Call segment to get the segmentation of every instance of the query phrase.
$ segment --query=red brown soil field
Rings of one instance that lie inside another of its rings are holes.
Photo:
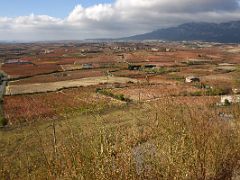
[[[25,84],[38,83],[42,83],[53,82],[70,80],[77,79],[85,78],[89,77],[93,77],[104,76],[104,71],[98,70],[77,70],[79,71],[62,72],[46,75],[41,75],[28,78],[16,81],[11,82],[11,85]]]
[[[49,58],[43,57],[45,58],[42,58],[37,61],[34,62],[37,64],[54,64],[58,65],[73,64],[76,60],[76,58],[65,58],[61,57],[53,58]]]
[[[2,70],[6,73],[12,78],[23,77],[27,76],[31,76],[41,74],[54,72],[61,71],[61,69],[58,65],[54,64],[43,64],[39,65],[29,64],[5,64],[2,66]]]
[[[146,77],[146,73],[142,71],[138,71],[124,70],[121,70],[111,73],[116,76],[122,77],[137,78],[137,79],[140,78],[144,78]]]
[[[147,59],[147,54],[149,53],[143,52],[139,52],[135,53],[128,53],[124,54],[124,60],[125,60],[130,63],[132,63],[145,62]]]
[[[64,65],[77,63],[78,64],[95,63],[93,64],[111,63],[116,63],[119,59],[119,57],[114,55],[97,55],[93,57],[77,57],[73,58],[73,57],[53,56],[52,57],[40,56],[34,60],[30,60],[36,64],[49,64]]]
[[[186,92],[190,93],[191,92],[195,92],[200,90],[192,86],[186,85],[182,83],[174,82],[174,81],[167,83],[167,81],[163,82],[164,83],[152,85],[134,86],[128,88],[116,89],[113,90],[113,93],[119,94],[123,94],[131,99],[135,100],[139,100],[139,93],[140,95],[140,99],[143,100],[151,100],[168,96],[177,96]]]
[[[90,63],[102,64],[103,63],[117,63],[119,59],[119,57],[114,55],[98,55],[98,56],[90,58],[77,58],[76,57],[75,62],[79,64]]]
[[[196,50],[191,50],[187,49],[189,50],[180,50],[173,52],[155,52],[157,53],[149,52],[140,52],[125,54],[125,60],[131,63],[146,62],[150,62],[169,63],[177,63],[190,59],[210,59],[214,61],[219,61],[223,59],[223,57],[224,53],[220,51],[215,49],[207,50],[200,50],[202,51]]]
[[[182,67],[180,68],[180,72],[176,72],[175,75],[181,76],[185,77],[190,75],[201,76],[211,75],[218,74],[218,72],[213,70],[217,67],[213,65],[197,65],[195,66],[190,66]]]
[[[154,54],[156,55],[150,56],[148,58],[149,61],[164,62],[179,62],[184,61],[190,59],[211,59],[217,61],[218,61],[220,57],[219,57],[220,55],[213,52],[208,52],[192,50],[193,51],[189,50],[188,51],[184,51],[168,52],[161,52]],[[213,58],[212,54],[217,55]],[[203,55],[204,53],[204,57]]]
[[[58,92],[52,93],[37,94],[33,95],[9,96],[5,96],[4,99],[3,108],[5,113],[5,117],[9,120],[10,124],[19,124],[17,123],[32,121],[41,119],[42,120],[57,117],[55,118],[60,118],[66,115],[70,115],[75,112],[83,112],[91,110],[100,110],[105,107],[108,107],[121,104],[122,103],[111,98],[95,93],[95,87],[88,87],[86,88],[80,88],[70,89]]]
[[[226,53],[228,54],[223,57],[225,61],[225,62],[230,63],[238,63],[239,65],[240,61],[240,53],[236,53],[234,54]]]

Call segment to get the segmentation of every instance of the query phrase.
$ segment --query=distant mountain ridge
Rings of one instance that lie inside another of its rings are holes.
[[[180,25],[176,27],[161,29],[152,32],[139,35],[131,36],[132,37],[121,38],[121,40],[156,40],[177,41],[193,41],[195,40],[212,42],[231,43],[240,43],[240,21],[231,21],[233,22],[219,23],[221,24],[213,23],[188,23]]]

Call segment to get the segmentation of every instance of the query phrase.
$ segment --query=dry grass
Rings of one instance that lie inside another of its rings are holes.
[[[121,179],[205,179],[226,179],[237,178],[236,174],[239,170],[240,151],[239,110],[239,106],[228,108],[229,113],[233,113],[236,119],[229,121],[223,121],[217,113],[222,110],[213,108],[207,105],[189,106],[176,104],[172,98],[164,101],[129,107],[126,109],[108,112],[107,114],[94,113],[89,116],[80,116],[77,118],[41,125],[36,124],[32,126],[14,130],[9,132],[1,132],[1,153],[0,160],[1,176],[5,179]]]
[[[157,84],[143,84],[135,85],[130,87],[115,89],[112,90],[112,92],[118,94],[122,94],[130,99],[138,101],[139,99],[143,101],[150,100],[158,99],[160,98],[164,98],[168,96],[179,96],[185,93],[193,93],[197,91],[199,91],[200,90],[196,88],[187,84],[176,82],[174,81],[158,80]],[[150,83],[155,81],[154,80],[150,80]]]

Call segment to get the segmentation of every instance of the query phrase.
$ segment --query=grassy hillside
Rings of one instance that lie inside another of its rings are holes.
[[[60,121],[58,119],[46,122],[41,122],[30,124],[16,128],[0,131],[0,176],[4,179],[117,179],[224,179],[237,178],[237,172],[239,172],[240,148],[240,137],[239,106],[220,107],[216,107],[212,105],[192,102],[188,104],[181,103],[173,98],[167,98],[160,101],[148,103],[127,105],[118,109],[109,109],[104,112],[93,112],[75,117],[67,118]],[[232,116],[219,116],[220,113],[225,115],[229,114]]]

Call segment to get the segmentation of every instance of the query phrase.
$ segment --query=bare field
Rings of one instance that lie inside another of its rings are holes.
[[[35,93],[41,93],[46,92],[57,91],[63,88],[81,87],[82,85],[83,87],[101,84],[124,83],[123,84],[130,82],[136,83],[138,81],[136,80],[131,78],[117,77],[113,77],[101,76],[99,77],[94,77],[78,79],[76,80],[62,81],[47,83],[35,83],[31,84],[13,85],[8,85],[6,89],[6,95],[28,94]]]

